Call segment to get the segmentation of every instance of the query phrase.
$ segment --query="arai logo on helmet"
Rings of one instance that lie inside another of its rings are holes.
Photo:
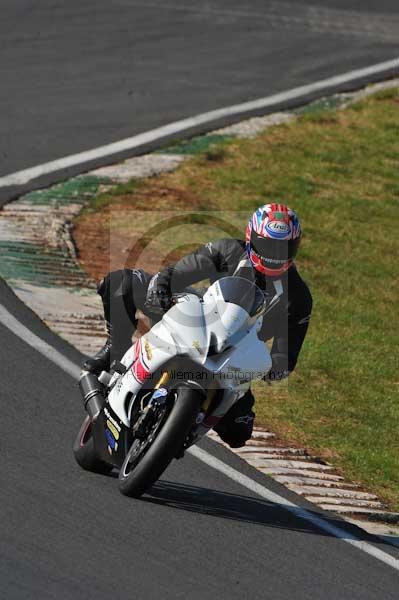
[[[269,221],[266,225],[266,230],[268,234],[272,237],[280,239],[285,238],[290,234],[291,230],[289,224],[282,221],[278,221],[274,220],[275,221]]]

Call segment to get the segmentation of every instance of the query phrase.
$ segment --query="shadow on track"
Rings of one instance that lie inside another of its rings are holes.
[[[293,511],[288,511],[284,505],[277,504],[261,499],[195,486],[166,481],[158,481],[141,500],[146,502],[175,508],[181,510],[242,522],[270,527],[286,529],[329,537],[334,537],[301,517]],[[329,515],[327,519],[324,514],[307,508],[308,513],[325,518],[331,524],[357,537],[373,543],[387,545],[392,549],[392,545],[382,538],[370,535],[353,525]]]
[[[212,489],[166,481],[158,481],[142,500],[153,503],[168,506],[182,510],[199,513],[216,517],[260,525],[275,527],[282,527],[309,533],[319,533],[323,535],[329,535],[303,519],[299,519],[294,513],[287,511],[284,505],[275,504],[265,500],[242,495],[219,491]],[[341,522],[330,520],[338,526],[342,526]]]

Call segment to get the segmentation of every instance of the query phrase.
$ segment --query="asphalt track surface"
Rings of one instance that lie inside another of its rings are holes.
[[[244,3],[240,0],[123,0],[40,0],[2,0],[0,24],[0,176],[128,137],[167,123],[213,109],[262,97],[399,56],[399,12],[396,0],[296,0],[292,2],[253,0]]]
[[[1,402],[0,573],[0,598],[12,599],[169,598],[240,598],[366,600],[397,598],[399,579],[397,571],[260,498],[189,455],[172,465],[149,495],[137,502],[120,496],[115,478],[91,475],[77,469],[70,448],[83,415],[75,381],[0,325]],[[2,86],[0,91],[1,175],[110,141],[198,112],[264,95],[397,56],[399,38],[394,36],[399,11],[393,2],[319,2],[324,20],[305,3],[270,3],[208,2],[199,9],[194,2],[140,2],[117,0],[90,2],[35,2],[3,0],[0,30]],[[82,360],[76,351],[47,330],[31,312],[0,282],[0,302],[26,325],[75,362]],[[223,449],[206,440],[207,451],[285,497],[309,506]],[[398,551],[380,542],[379,547],[397,558]],[[261,17],[267,8],[278,13],[274,20]]]
[[[245,598],[353,600],[397,599],[398,572],[356,548],[324,533],[307,522],[264,500],[188,455],[183,460],[174,462],[148,496],[141,500],[128,499],[118,494],[116,478],[89,474],[76,467],[71,451],[71,444],[83,416],[76,384],[72,378],[0,325],[0,363],[8,366],[1,390],[1,456],[2,484],[0,490],[1,531],[0,542],[0,598],[15,600],[36,598],[64,600],[123,598],[186,598],[202,600],[218,598]],[[0,282],[0,294],[5,307],[31,330],[75,362],[81,359],[78,353],[54,335]],[[279,494],[298,503],[298,498],[277,483],[260,474],[223,448],[206,440],[202,445],[215,456]],[[381,542],[376,546],[398,558],[397,550]],[[349,525],[348,530],[362,539],[362,533]],[[300,499],[299,504],[316,509]],[[335,525],[346,527],[336,518]]]

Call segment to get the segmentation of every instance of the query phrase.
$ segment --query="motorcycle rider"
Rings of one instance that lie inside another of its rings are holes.
[[[121,357],[132,344],[132,336],[137,326],[136,313],[137,308],[149,316],[155,310],[167,311],[171,306],[173,293],[180,292],[194,283],[207,279],[212,283],[223,277],[234,275],[248,278],[253,281],[267,294],[274,295],[274,282],[280,279],[284,292],[279,302],[264,318],[258,337],[264,341],[273,339],[271,351],[272,367],[267,376],[268,381],[280,380],[287,377],[294,369],[307,331],[312,307],[312,298],[308,287],[299,274],[294,262],[301,239],[301,227],[297,214],[286,205],[273,203],[261,206],[253,214],[247,226],[245,241],[236,239],[222,239],[205,244],[173,265],[153,275],[139,269],[123,269],[109,273],[99,284],[98,292],[102,299],[108,332],[108,337],[103,347],[84,363],[84,368],[98,374],[103,370],[108,370],[112,361]],[[255,398],[249,389],[214,428],[220,437],[232,447],[242,447],[252,434],[254,417],[253,407]]]

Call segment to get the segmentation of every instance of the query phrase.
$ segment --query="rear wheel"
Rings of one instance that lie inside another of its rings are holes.
[[[82,469],[101,474],[108,474],[113,468],[113,466],[106,463],[97,456],[94,445],[94,440],[92,434],[92,424],[89,416],[87,416],[83,422],[73,446],[73,450],[76,461]]]
[[[202,391],[186,387],[178,390],[174,399],[158,408],[149,430],[144,438],[134,440],[127,454],[119,474],[119,489],[124,495],[139,498],[161,475],[175,456],[181,451],[186,437],[192,426],[203,399]]]

